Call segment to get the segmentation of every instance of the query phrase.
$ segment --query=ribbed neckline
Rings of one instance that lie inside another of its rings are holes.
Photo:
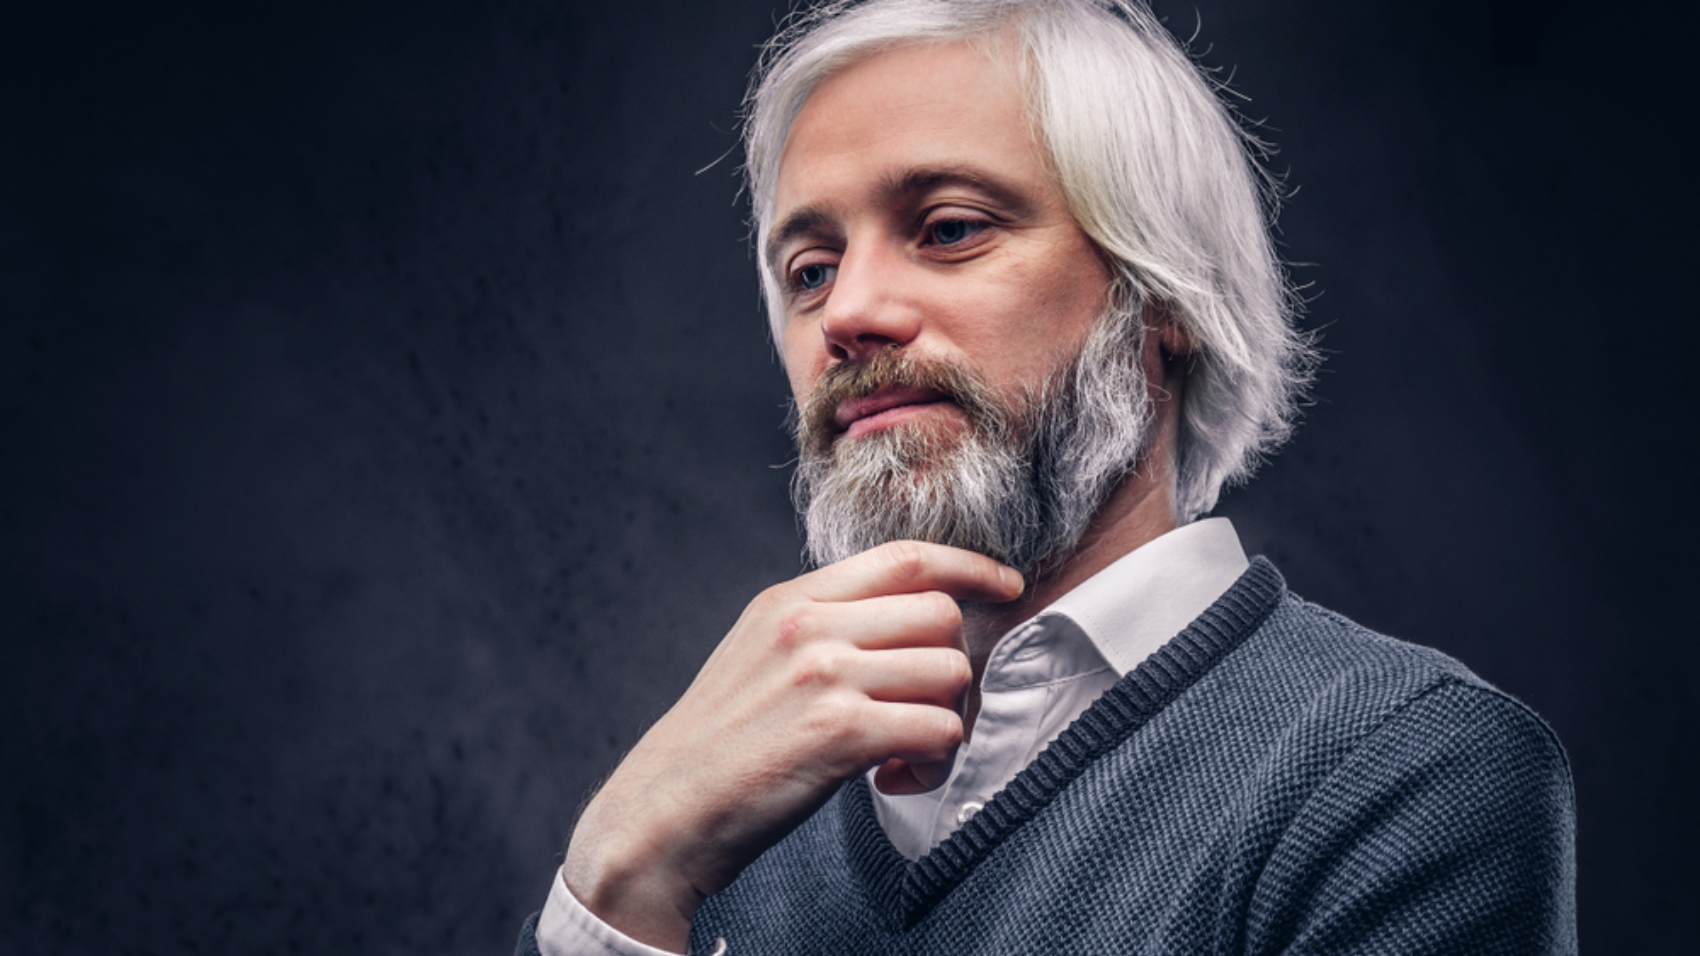
[[[919,860],[911,862],[894,848],[878,821],[865,775],[847,781],[840,798],[850,861],[882,913],[900,930],[914,926],[1004,839],[1037,814],[1096,759],[1118,746],[1243,642],[1271,613],[1286,590],[1282,577],[1267,560],[1259,556],[1228,590],[1180,633],[1112,686],[961,828]]]

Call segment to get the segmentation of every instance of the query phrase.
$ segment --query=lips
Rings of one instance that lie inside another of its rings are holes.
[[[837,406],[833,416],[834,424],[840,432],[853,435],[876,429],[889,421],[894,421],[910,409],[933,405],[948,401],[946,394],[934,389],[919,387],[902,387],[886,386],[866,396],[848,400]]]

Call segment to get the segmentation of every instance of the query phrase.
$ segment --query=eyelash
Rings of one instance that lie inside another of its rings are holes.
[[[992,224],[982,220],[957,217],[938,219],[925,225],[923,232],[935,242],[941,245],[952,246],[958,245],[971,239]],[[962,237],[953,241],[947,242],[937,238],[937,232],[940,227],[958,225],[968,227],[969,231]]]
[[[806,285],[802,278],[803,274],[809,270],[816,269],[836,269],[836,264],[820,262],[806,264],[793,270],[788,277],[787,284],[790,290],[795,293],[805,294],[817,291],[828,280],[823,279],[820,285],[812,287]]]
[[[935,245],[949,247],[960,246],[991,227],[994,223],[984,220],[951,215],[922,224],[923,245]],[[804,284],[802,277],[806,271],[817,268],[837,270],[837,263],[811,262],[791,270],[787,275],[785,284],[790,292],[797,294],[805,294],[817,291],[830,280],[825,279],[812,288]],[[957,240],[945,241],[938,238],[937,233],[940,227],[956,225],[967,227],[967,233]]]

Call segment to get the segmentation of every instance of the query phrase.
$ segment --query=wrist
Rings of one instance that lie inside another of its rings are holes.
[[[691,921],[704,897],[689,880],[656,849],[612,834],[588,831],[581,820],[562,866],[560,875],[567,889],[591,914],[632,939],[654,947],[680,952],[686,951]]]

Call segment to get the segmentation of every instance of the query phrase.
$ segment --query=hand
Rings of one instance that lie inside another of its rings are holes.
[[[1019,573],[979,554],[908,540],[889,544],[769,589],[752,601],[677,704],[644,735],[587,807],[574,831],[562,871],[569,890],[604,921],[643,943],[683,952],[693,914],[706,896],[724,888],[754,859],[814,813],[844,780],[879,766],[876,781],[885,792],[921,792],[943,783],[964,733],[960,705],[972,679],[957,601],[1000,603],[1019,596],[1024,586]]]

